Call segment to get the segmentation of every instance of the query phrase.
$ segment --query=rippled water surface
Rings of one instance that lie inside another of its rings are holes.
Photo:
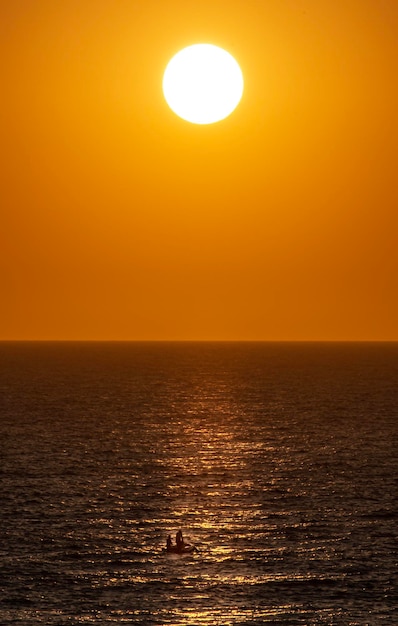
[[[397,569],[397,477],[398,344],[258,344],[4,343],[0,345],[0,477],[1,483],[0,624],[160,624],[185,625],[302,624],[398,624],[396,575]],[[180,527],[200,552],[183,556],[166,554],[163,550],[168,532],[174,534]]]

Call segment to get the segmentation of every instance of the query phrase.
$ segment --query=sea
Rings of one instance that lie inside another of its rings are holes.
[[[398,625],[397,549],[398,373],[398,343],[1,342],[0,347],[0,623],[4,625],[109,625],[242,626],[250,624],[301,625]],[[185,555],[165,552],[167,535],[174,539],[178,529],[196,551]]]

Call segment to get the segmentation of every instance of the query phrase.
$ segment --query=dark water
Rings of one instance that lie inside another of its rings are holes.
[[[0,442],[1,464],[0,624],[171,624],[175,625],[300,624],[397,624],[397,466],[398,344],[149,344],[119,343],[24,344],[0,343]],[[174,534],[180,527],[201,552],[193,555],[167,555],[161,551],[169,532]]]

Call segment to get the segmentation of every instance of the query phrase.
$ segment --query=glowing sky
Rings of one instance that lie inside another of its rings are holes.
[[[0,269],[1,273],[0,339],[125,339],[398,340],[398,240],[397,131],[398,3],[387,0],[254,0],[192,0],[107,0],[14,0],[0,5],[1,101]],[[195,126],[176,117],[164,101],[161,78],[168,61],[180,48],[203,41],[224,47],[236,58],[244,74],[245,90],[241,103],[229,118],[211,126]]]

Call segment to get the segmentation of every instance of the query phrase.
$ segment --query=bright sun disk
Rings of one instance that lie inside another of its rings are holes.
[[[230,115],[241,99],[243,91],[243,78],[241,70],[235,59],[225,50],[211,44],[195,44],[180,51],[171,59],[166,68],[163,79],[163,90],[165,98],[170,108],[181,118],[194,124],[209,124],[220,121]]]

